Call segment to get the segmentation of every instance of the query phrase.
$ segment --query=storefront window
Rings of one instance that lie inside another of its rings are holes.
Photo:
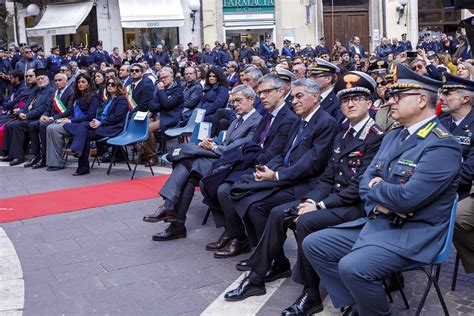
[[[147,52],[151,46],[162,45],[167,49],[171,49],[179,43],[179,35],[178,28],[137,28],[133,29],[129,28],[124,28],[124,37],[125,49],[129,49],[133,45],[137,45],[142,48],[144,52]]]

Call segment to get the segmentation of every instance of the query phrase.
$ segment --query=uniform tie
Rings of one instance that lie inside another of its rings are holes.
[[[449,127],[449,131],[452,132],[456,129],[457,126],[455,122],[453,121],[451,121]]]
[[[406,129],[404,129],[400,132],[399,139],[399,143],[402,144],[407,138],[410,134],[408,130],[408,129],[404,128]]]

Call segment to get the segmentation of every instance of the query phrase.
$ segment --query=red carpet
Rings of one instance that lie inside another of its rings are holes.
[[[163,175],[151,177],[141,178],[133,180],[121,181],[103,184],[68,189],[14,197],[10,198],[0,199],[0,223],[13,221],[30,218],[91,208],[153,198],[158,197],[158,192],[167,179],[169,175]]]

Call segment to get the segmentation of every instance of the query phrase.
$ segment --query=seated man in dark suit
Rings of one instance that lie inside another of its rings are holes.
[[[253,175],[245,176],[227,190],[220,191],[218,195],[219,201],[226,218],[226,234],[231,240],[225,247],[215,252],[215,257],[222,258],[231,257],[250,250],[249,245],[255,245],[262,235],[270,212],[273,207],[289,202],[302,197],[311,189],[327,165],[334,139],[338,131],[338,126],[335,120],[319,106],[320,97],[318,84],[312,80],[305,78],[292,82],[293,109],[300,119],[293,124],[284,151],[270,160],[265,166],[259,166]],[[280,97],[278,90],[268,87],[264,88],[259,86],[260,97],[263,101]],[[241,220],[245,222],[245,227]]]
[[[242,174],[252,174],[256,165],[268,163],[272,158],[283,153],[291,128],[298,118],[289,108],[286,104],[284,99],[285,95],[283,88],[284,83],[279,76],[269,74],[260,78],[258,82],[258,91],[265,91],[275,89],[275,94],[270,97],[262,97],[262,104],[267,112],[263,117],[251,142],[262,147],[261,152],[252,157],[251,162],[248,154],[242,152],[243,160],[238,165],[233,163],[232,168],[222,168],[228,170],[225,177],[218,183],[214,183],[217,181],[215,171],[201,181],[201,192],[204,197],[205,203],[211,206],[216,227],[227,227],[227,222],[218,201],[216,201],[218,195],[229,191],[233,183],[239,179]],[[208,244],[206,249],[210,251],[218,250],[224,248],[231,238],[224,231],[218,241]],[[207,184],[213,180],[212,186],[219,189],[211,193],[208,191],[211,186]],[[217,163],[225,164],[224,159],[231,160],[228,158],[222,158]],[[245,165],[251,168],[242,167]]]
[[[226,294],[225,298],[229,300],[240,300],[250,296],[265,293],[265,283],[291,275],[290,263],[284,253],[283,246],[286,239],[287,228],[296,228],[298,248],[298,255],[293,277],[294,281],[305,286],[303,292],[293,305],[283,310],[282,315],[310,315],[323,310],[319,287],[319,278],[305,257],[301,247],[302,240],[312,232],[332,226],[364,216],[363,205],[358,192],[359,177],[366,169],[377,152],[383,137],[383,130],[368,116],[371,105],[370,96],[375,90],[375,81],[365,73],[357,72],[348,72],[335,84],[335,91],[340,99],[342,111],[349,122],[349,128],[339,133],[334,143],[332,156],[325,171],[311,191],[307,193],[305,202],[293,201],[274,208],[271,213],[262,238],[249,260],[240,262],[237,266],[238,270],[251,269],[249,276],[238,288]]]
[[[71,87],[67,85],[67,77],[64,73],[59,73],[54,76],[54,82],[56,89],[53,99],[49,102],[46,110],[37,121],[34,121],[29,124],[29,133],[31,144],[31,152],[34,156],[29,162],[25,164],[25,167],[33,167],[33,169],[37,169],[46,167],[46,145],[47,147],[46,134],[47,126],[54,123],[54,120],[69,117],[73,111],[71,99],[72,99],[73,91]]]
[[[186,237],[186,228],[185,226],[186,214],[194,194],[195,187],[199,185],[199,180],[204,176],[210,173],[212,169],[212,163],[224,153],[222,152],[241,145],[251,140],[260,121],[261,115],[255,110],[253,106],[255,98],[255,94],[249,86],[245,85],[241,85],[233,89],[231,93],[231,97],[234,103],[235,110],[238,118],[232,122],[222,145],[215,144],[212,138],[204,138],[199,145],[189,145],[193,151],[192,156],[184,157],[179,156],[182,148],[178,148],[168,155],[168,159],[175,158],[173,172],[161,189],[160,194],[163,199],[163,204],[152,214],[146,216],[142,219],[147,222],[153,222],[166,221],[171,223],[166,230],[153,236],[153,241],[162,241]],[[178,156],[177,160],[174,156]]]
[[[322,108],[328,113],[335,118],[338,123],[341,123],[343,121],[344,117],[341,111],[339,99],[334,92],[334,84],[337,79],[337,75],[340,71],[339,67],[331,63],[319,58],[315,58],[314,62],[309,66],[308,71],[309,78],[316,81],[319,84],[321,92],[321,99],[320,103]]]
[[[29,124],[39,119],[46,109],[54,94],[54,88],[49,85],[49,79],[47,75],[47,70],[42,68],[43,69],[36,69],[35,73],[37,81],[37,86],[24,107],[18,112],[17,119],[10,121],[5,124],[4,137],[2,149],[0,153],[5,159],[10,161],[10,165],[13,166],[23,163],[25,159],[24,142],[28,132]]]
[[[140,111],[144,112],[148,111],[151,105],[155,88],[151,79],[144,77],[144,70],[143,66],[138,63],[130,65],[130,76],[132,80],[129,85],[126,86],[126,94],[125,94],[128,99],[129,105],[131,111]]]
[[[390,315],[391,311],[383,285],[382,279],[415,263],[431,263],[445,245],[452,205],[458,185],[461,151],[458,143],[441,124],[435,114],[438,97],[437,92],[442,83],[414,72],[402,65],[397,65],[394,78],[399,78],[392,87],[390,101],[392,105],[391,112],[394,119],[404,126],[387,134],[371,163],[360,179],[359,191],[367,217],[315,232],[304,239],[302,246],[305,255],[319,276],[335,307],[340,308],[350,306],[345,313],[352,315]]]
[[[474,100],[474,81],[451,75],[445,72],[444,79],[443,91],[440,98],[442,102],[442,110],[449,115],[441,120],[441,123],[452,133],[462,149],[462,161],[458,191],[460,203],[458,205],[456,216],[456,223],[453,241],[466,273],[474,273],[474,196],[472,193],[472,184],[474,180],[474,137],[472,133],[474,129],[474,111],[472,107]]]

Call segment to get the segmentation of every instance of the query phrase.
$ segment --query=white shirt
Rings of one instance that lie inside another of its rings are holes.
[[[333,87],[329,88],[331,89],[326,90],[326,91],[321,93],[321,103],[331,92],[332,90],[333,92]]]
[[[367,116],[367,118],[358,123],[354,126],[351,126],[350,124],[349,128],[344,135],[343,139],[344,138],[345,138],[350,129],[353,128],[355,132],[353,134],[354,138],[356,136],[358,132],[362,129],[369,120],[370,118],[370,116]]]
[[[244,122],[257,110],[253,109],[251,111],[242,116],[242,121]],[[240,118],[239,116],[236,117]]]
[[[413,134],[420,128],[430,121],[437,116],[435,115],[432,116],[415,124],[408,128],[407,129],[409,133],[410,137]]]
[[[272,116],[271,122],[270,125],[271,127],[271,125],[281,109],[282,109],[285,104],[286,103],[283,103],[270,113]]]
[[[304,118],[304,120],[307,124],[319,109],[320,107],[320,106],[319,104],[316,109],[308,114],[307,117]]]

